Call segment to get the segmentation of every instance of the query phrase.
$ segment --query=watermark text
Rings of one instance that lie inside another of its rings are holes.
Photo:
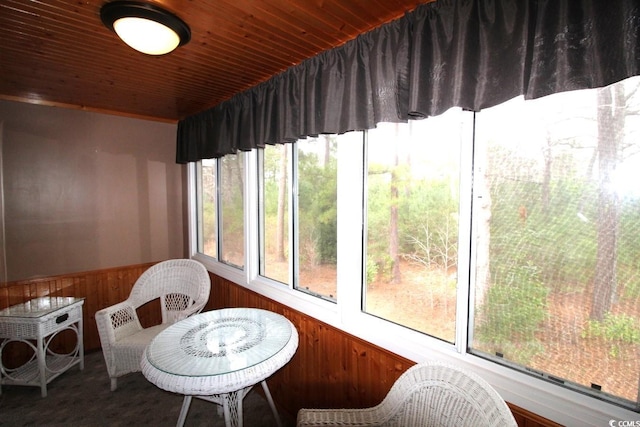
[[[612,427],[640,427],[640,420],[613,420],[613,419],[609,421],[609,426]]]

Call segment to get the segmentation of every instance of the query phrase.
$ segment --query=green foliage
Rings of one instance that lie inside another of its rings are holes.
[[[596,268],[598,245],[598,183],[579,176],[567,158],[560,156],[554,160],[553,178],[545,190],[544,184],[529,176],[512,179],[496,176],[491,183],[491,263],[500,262],[504,254],[518,252],[524,253],[527,261],[538,266],[541,278],[551,289],[567,292],[584,292],[591,286]],[[619,201],[619,224],[617,230],[617,279],[621,298],[640,298],[640,241],[637,237],[640,232],[640,198],[622,197]],[[517,164],[517,153],[492,153],[499,158],[496,162]],[[521,207],[526,210],[526,217],[522,218],[518,211]],[[519,165],[518,170],[524,170],[532,165]]]
[[[378,274],[378,265],[375,261],[371,256],[367,256],[366,269],[366,283],[369,284],[373,283],[376,279]]]
[[[589,292],[594,280],[598,259],[598,246],[604,237],[598,226],[602,212],[597,209],[601,202],[599,183],[590,176],[585,179],[584,170],[577,167],[579,159],[575,157],[575,151],[556,150],[548,171],[532,158],[505,149],[490,152],[489,185],[491,197],[490,254],[491,284],[485,296],[485,305],[477,313],[477,337],[487,346],[506,353],[511,352],[510,357],[528,357],[526,348],[535,348],[535,332],[546,314],[545,292],[554,291],[580,293]],[[619,214],[616,230],[612,230],[617,258],[614,280],[618,285],[615,291],[620,299],[640,299],[640,241],[637,237],[640,232],[640,199],[634,196],[622,196],[616,200]],[[583,336],[612,340],[611,355],[618,354],[621,343],[638,340],[637,317],[633,315],[616,318],[609,316],[602,322],[590,322]],[[534,265],[535,274],[524,273]]]
[[[640,328],[636,319],[623,313],[619,314],[613,314],[608,311],[602,321],[589,320],[586,328],[583,332],[583,338],[591,339],[598,338],[602,338],[610,345],[609,354],[613,357],[618,357],[620,350],[620,346],[624,344],[640,344]]]
[[[518,342],[536,342],[535,333],[547,315],[547,302],[548,290],[540,280],[538,269],[533,264],[523,264],[516,259],[513,263],[503,265],[500,271],[495,272],[495,283],[489,288],[484,305],[480,309],[480,315],[481,323],[477,329],[480,340],[500,348]]]
[[[458,211],[458,203],[451,191],[452,183],[445,179],[437,180],[410,180],[402,167],[398,167],[396,172],[398,189],[398,231],[400,238],[400,252],[410,259],[429,267],[434,266],[448,268],[455,266],[457,259],[458,224],[455,218]],[[391,204],[390,175],[374,165],[370,168],[368,183],[368,244],[367,251],[377,262],[382,272],[391,271],[392,261],[388,259],[390,215]]]
[[[640,343],[640,327],[636,319],[623,313],[619,314],[613,314],[609,312],[605,314],[604,320],[600,321],[590,320],[583,334],[583,338],[603,338],[610,342],[616,342],[632,344],[636,344]]]
[[[203,223],[203,231],[204,233],[203,238],[204,242],[207,242],[213,240],[215,241],[216,223],[216,217],[215,204],[210,201],[205,201],[203,205],[203,213],[202,217]]]
[[[446,269],[453,267],[457,264],[458,225],[457,221],[458,201],[454,199],[451,190],[451,182],[445,179],[439,180],[422,180],[413,182],[407,191],[408,197],[404,197],[401,201],[400,210],[402,214],[402,220],[400,224],[400,235],[404,237],[403,241],[402,252],[406,254],[411,254],[413,259],[426,266],[434,266]]]
[[[321,164],[316,154],[299,151],[298,156],[298,173],[299,179],[298,184],[299,206],[299,240],[301,255],[305,257],[304,261],[312,264],[325,263],[335,264],[337,260],[337,164],[335,156],[331,156],[327,164]],[[332,142],[332,148],[336,142]]]
[[[634,280],[629,280],[624,288],[623,297],[630,299],[640,299],[640,278],[637,273],[640,269],[639,269],[631,276]]]
[[[500,259],[505,254],[518,252],[524,254],[527,260],[538,267],[542,280],[554,288],[569,291],[583,291],[592,279],[597,249],[596,229],[593,221],[585,222],[579,218],[578,213],[593,219],[597,214],[586,208],[581,208],[580,201],[587,199],[586,207],[594,205],[590,194],[584,186],[566,181],[558,182],[549,189],[547,207],[542,204],[542,190],[538,184],[530,182],[520,183],[506,181],[495,185],[492,190],[491,253],[493,262]],[[521,218],[520,208],[526,209],[526,218]]]
[[[376,264],[380,264],[388,254],[390,211],[390,197],[388,177],[382,174],[371,174],[368,176],[367,221],[367,228],[368,232],[367,241],[367,255],[372,258]]]
[[[637,198],[632,200],[624,200],[623,206],[620,216],[618,260],[618,275],[619,283],[623,284],[622,293],[622,298],[631,299],[636,299],[640,298],[640,239],[637,238],[640,233],[640,199]]]
[[[377,260],[377,267],[379,274],[381,274],[383,278],[387,281],[391,280],[392,276],[392,271],[394,266],[394,262],[388,253],[382,253]]]
[[[266,217],[277,217],[278,201],[278,186],[280,182],[280,163],[282,152],[282,146],[267,146],[264,151],[264,163],[263,167],[264,187],[262,194],[265,214]],[[285,197],[289,198],[288,192],[285,192]]]

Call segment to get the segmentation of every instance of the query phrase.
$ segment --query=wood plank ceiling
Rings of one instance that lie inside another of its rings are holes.
[[[128,47],[101,23],[99,12],[106,0],[0,0],[0,99],[4,99],[63,106],[173,122],[211,107],[311,56],[352,39],[358,35],[399,17],[427,0],[149,0],[181,17],[191,27],[192,41],[169,54],[161,56],[147,56]]]

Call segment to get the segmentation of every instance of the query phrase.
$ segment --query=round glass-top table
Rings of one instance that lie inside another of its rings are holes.
[[[193,396],[222,405],[227,426],[242,426],[242,400],[255,384],[260,382],[279,426],[280,420],[265,380],[293,357],[298,345],[298,334],[292,323],[283,316],[266,310],[247,308],[230,308],[201,313],[185,319],[169,327],[157,335],[147,347],[141,362],[142,373],[151,382],[161,389],[186,395],[177,425],[183,426]]]

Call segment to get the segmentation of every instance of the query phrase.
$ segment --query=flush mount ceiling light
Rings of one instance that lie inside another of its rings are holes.
[[[105,26],[113,31],[128,45],[134,49],[149,55],[162,55],[170,52],[179,46],[186,44],[190,39],[191,33],[188,25],[175,15],[157,6],[147,3],[132,1],[114,1],[103,5],[100,11],[101,19]]]

